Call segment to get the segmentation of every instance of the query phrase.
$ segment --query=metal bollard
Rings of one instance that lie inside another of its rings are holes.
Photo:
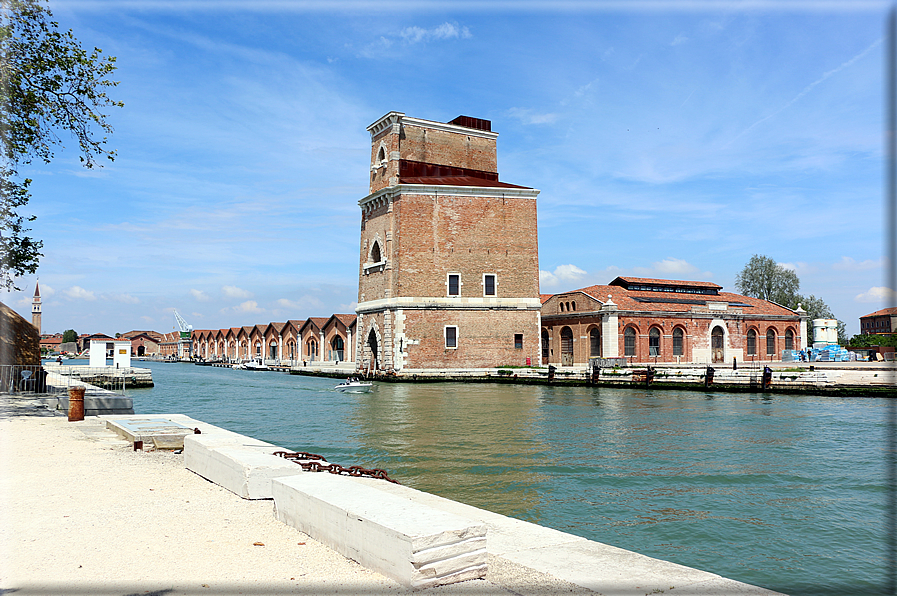
[[[84,420],[84,399],[85,389],[83,386],[69,387],[69,400],[68,421],[72,422]]]

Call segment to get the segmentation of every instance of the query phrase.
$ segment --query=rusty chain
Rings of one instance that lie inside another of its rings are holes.
[[[293,461],[301,466],[304,471],[319,472],[328,472],[333,474],[350,476],[355,477],[365,477],[385,480],[392,483],[399,484],[400,483],[388,477],[387,472],[382,469],[368,469],[358,466],[351,466],[345,467],[339,464],[331,463],[327,462],[324,457],[319,455],[305,452],[295,452],[277,451],[272,454]]]

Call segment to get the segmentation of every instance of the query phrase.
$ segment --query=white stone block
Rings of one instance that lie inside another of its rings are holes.
[[[252,439],[235,433],[229,434],[189,435],[184,439],[184,463],[188,469],[246,499],[272,499],[271,479],[283,476],[302,473],[301,466],[294,462],[271,454],[282,449],[272,444]]]
[[[274,479],[272,485],[277,518],[309,535],[362,565],[414,588],[431,587],[486,576],[486,525],[377,488],[353,478],[322,473],[306,473],[301,475]]]

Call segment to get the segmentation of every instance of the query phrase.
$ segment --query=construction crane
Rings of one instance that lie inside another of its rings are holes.
[[[192,336],[193,326],[188,324],[179,313],[175,309],[174,313],[176,321],[180,334],[180,338],[178,342],[178,359],[188,359],[192,358],[193,353]]]

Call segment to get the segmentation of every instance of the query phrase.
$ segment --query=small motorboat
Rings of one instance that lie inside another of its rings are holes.
[[[341,383],[335,387],[335,390],[346,393],[365,393],[369,392],[373,385],[372,383],[355,380],[348,380],[342,383]]]

